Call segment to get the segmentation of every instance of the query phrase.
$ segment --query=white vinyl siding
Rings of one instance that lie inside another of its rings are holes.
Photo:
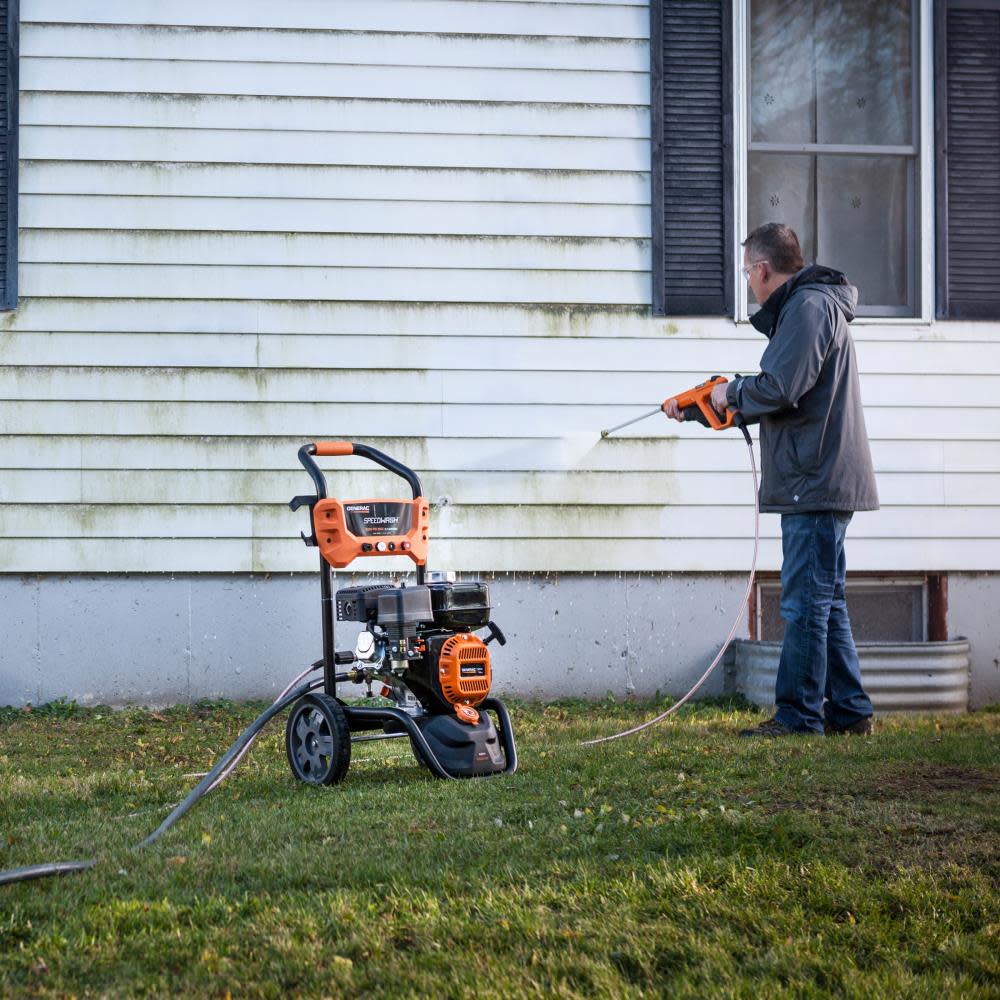
[[[0,320],[0,571],[25,573],[311,571],[317,557],[297,539],[306,517],[284,505],[311,485],[295,458],[302,442],[326,438],[365,440],[418,469],[432,504],[432,566],[481,571],[700,571],[745,569],[752,549],[751,481],[742,439],[655,419],[634,429],[643,436],[597,442],[597,432],[716,372],[754,372],[765,341],[748,327],[719,319],[650,319],[648,8],[636,3],[438,2],[158,2],[22,0],[20,308]],[[997,569],[1000,561],[1000,326],[980,323],[920,325],[866,323],[855,330],[883,511],[854,519],[851,570]],[[405,495],[403,483],[354,459],[323,461],[337,496]],[[778,519],[763,518],[762,567],[780,563]]]

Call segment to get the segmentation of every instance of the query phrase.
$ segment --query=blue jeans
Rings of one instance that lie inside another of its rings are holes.
[[[843,547],[851,513],[820,512],[782,515],[781,616],[787,623],[776,680],[776,719],[791,730],[822,732],[824,718],[840,729],[873,714],[871,702],[864,691],[845,598],[846,559]]]

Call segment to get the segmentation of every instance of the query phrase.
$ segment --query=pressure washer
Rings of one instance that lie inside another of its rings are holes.
[[[505,635],[492,619],[488,585],[479,581],[456,582],[446,574],[427,572],[429,504],[415,472],[367,444],[330,441],[304,445],[297,455],[316,486],[315,496],[297,496],[289,503],[293,511],[306,504],[310,510],[311,533],[302,537],[307,545],[319,548],[323,650],[323,692],[306,694],[291,710],[286,729],[286,751],[293,774],[301,781],[328,785],[343,779],[350,762],[351,742],[409,736],[417,760],[438,778],[477,777],[516,771],[517,755],[509,715],[502,701],[489,697],[492,675],[490,642],[506,645]],[[412,500],[341,500],[327,497],[327,484],[314,456],[352,456],[364,457],[403,478],[411,487]],[[341,589],[332,597],[331,568],[344,568],[360,557],[383,557],[405,555],[416,565],[416,585],[371,585]],[[353,707],[337,699],[337,683],[364,683],[370,696],[375,680],[381,683],[380,694],[393,703],[390,707]],[[337,620],[364,624],[352,651],[335,650],[334,607]],[[337,674],[336,666],[350,664],[350,670]],[[496,714],[500,732],[489,716]],[[485,640],[474,633],[487,630]]]
[[[716,375],[679,395],[667,398],[660,406],[611,428],[601,431],[601,438],[605,439],[619,430],[660,413],[666,413],[670,404],[674,402],[686,421],[693,420],[715,431],[720,431],[735,426],[741,430],[748,447],[752,475],[755,516],[754,525],[754,546],[747,586],[742,603],[728,635],[722,646],[703,674],[685,695],[663,712],[645,722],[613,735],[586,741],[582,745],[594,745],[609,742],[638,733],[662,721],[682,707],[702,686],[721,661],[733,639],[749,603],[756,571],[759,547],[759,524],[760,516],[757,471],[751,436],[738,410],[728,406],[724,414],[719,414],[711,404],[712,391],[718,386],[729,382],[725,377]]]
[[[492,620],[488,584],[478,581],[455,582],[451,574],[427,571],[430,506],[416,472],[367,444],[328,440],[301,446],[297,457],[312,479],[316,493],[294,497],[289,505],[293,511],[309,506],[310,533],[299,533],[307,546],[319,548],[323,656],[293,680],[138,848],[148,847],[233,771],[268,722],[290,706],[285,735],[286,754],[294,777],[307,784],[330,785],[344,780],[350,763],[352,743],[408,737],[416,760],[438,779],[476,778],[516,772],[518,760],[510,716],[503,702],[489,696],[493,676],[489,643],[507,644],[502,630]],[[327,481],[315,457],[351,456],[366,458],[404,479],[411,488],[412,499],[341,500],[327,496]],[[407,556],[416,566],[416,583],[362,585],[333,591],[332,570],[345,568],[359,557]],[[0,872],[0,885],[90,869],[97,859],[48,863]],[[387,706],[353,706],[337,697],[337,684],[364,683],[370,695],[376,680]],[[353,650],[336,650],[334,619],[364,624]],[[306,681],[308,675],[320,669],[323,677]],[[474,634],[486,630],[486,639]]]

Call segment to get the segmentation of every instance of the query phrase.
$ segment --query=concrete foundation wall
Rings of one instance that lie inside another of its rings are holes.
[[[321,655],[318,576],[300,575],[66,576],[0,577],[6,639],[0,652],[0,705],[38,703],[69,697],[83,704],[168,704],[207,697],[264,698],[276,694],[290,679]],[[505,648],[492,645],[496,691],[540,698],[650,695],[658,691],[682,694],[704,670],[726,636],[739,607],[745,581],[734,576],[622,574],[489,576],[494,617],[509,639]],[[337,630],[337,648],[350,648],[359,627],[345,623]],[[378,577],[335,577],[335,586],[379,581]],[[709,694],[722,692],[722,669],[704,688]]]
[[[193,575],[0,576],[5,640],[0,651],[0,705],[40,704],[60,697],[84,704],[166,704],[218,697],[242,699],[271,697],[321,653],[318,580],[315,575]],[[745,578],[734,574],[614,574],[483,574],[490,583],[494,618],[508,636],[508,646],[493,650],[496,691],[537,698],[682,694],[702,673],[728,633],[745,589]],[[971,708],[1000,701],[1000,575],[962,574],[950,577],[950,633],[969,637],[972,648]],[[358,626],[344,624],[338,632],[338,649],[352,645]],[[703,689],[705,695],[723,692],[723,673],[721,666]],[[376,577],[337,576],[335,586],[378,581]],[[736,635],[746,637],[745,616]]]
[[[964,636],[970,640],[971,679],[970,707],[974,709],[1000,703],[1000,622],[998,614],[1000,607],[1000,573],[951,573],[949,577],[949,635]]]

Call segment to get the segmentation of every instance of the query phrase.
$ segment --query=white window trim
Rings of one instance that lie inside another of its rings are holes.
[[[918,0],[918,91],[920,100],[917,175],[917,213],[919,229],[915,268],[919,284],[917,292],[917,315],[910,317],[858,317],[853,325],[906,326],[932,323],[934,319],[935,269],[934,246],[935,223],[934,210],[934,100],[933,0]],[[749,126],[746,97],[750,87],[749,46],[749,0],[733,0],[733,58],[734,184],[734,255],[731,270],[736,323],[749,323],[749,316],[745,288],[740,269],[742,265],[742,243],[748,228],[747,165],[749,141]]]

